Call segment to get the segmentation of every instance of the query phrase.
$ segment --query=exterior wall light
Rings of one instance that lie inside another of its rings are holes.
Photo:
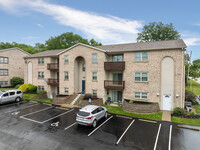
[[[176,94],[176,98],[180,97],[178,96],[180,95]]]
[[[159,93],[155,94],[158,96],[159,96]]]

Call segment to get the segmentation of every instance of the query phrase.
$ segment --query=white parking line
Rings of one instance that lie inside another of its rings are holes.
[[[76,123],[76,122],[72,124],[64,129],[65,130],[66,130],[75,125]]]
[[[112,116],[110,117],[106,120],[100,125],[96,128],[89,134],[87,135],[90,136],[91,135],[102,126],[114,116]]]
[[[45,123],[51,120],[63,115],[68,113],[74,110],[74,109],[67,111],[63,113],[53,117],[41,122],[41,121],[34,120],[29,118],[23,117],[28,115],[21,116],[20,117],[20,118],[34,122],[41,124]],[[34,114],[35,113],[33,113],[30,114]],[[38,110],[37,112],[39,112]],[[29,115],[30,115],[29,113],[28,116]],[[49,109],[49,108],[48,107],[48,109]],[[43,108],[43,110],[44,110],[44,109]]]
[[[74,109],[72,109],[70,110],[56,116],[46,120],[41,123],[43,123],[47,122],[58,117],[68,113],[72,111],[74,111]]]
[[[8,111],[4,113],[8,113],[16,111],[27,108],[32,107],[38,105],[39,105],[39,103],[37,104],[30,105],[26,107],[21,107],[17,109]]]
[[[129,125],[125,131],[124,132],[116,143],[117,145],[119,143],[122,138],[131,126],[134,122],[136,120],[133,120]]]
[[[169,140],[168,150],[171,150],[171,141],[172,129],[172,125],[170,125]]]
[[[35,113],[43,111],[54,107],[55,106],[52,106],[50,107],[36,111],[31,113],[20,116],[20,117],[24,116],[23,117],[33,114],[35,114]]]
[[[156,150],[158,140],[161,127],[161,125],[160,123],[158,130],[156,140],[154,146],[154,150]]]

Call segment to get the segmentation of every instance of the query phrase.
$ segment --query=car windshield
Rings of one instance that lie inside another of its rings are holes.
[[[90,114],[91,113],[80,111],[79,110],[78,115],[83,116],[89,116]]]
[[[0,90],[0,97],[3,93],[2,90],[1,92]]]

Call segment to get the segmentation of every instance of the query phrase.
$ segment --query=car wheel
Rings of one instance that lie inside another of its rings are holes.
[[[22,98],[18,97],[14,100],[17,102],[19,102],[21,99]]]
[[[108,117],[108,113],[106,111],[104,117],[107,118]]]
[[[96,127],[97,123],[97,122],[98,121],[94,120],[92,125],[94,129]]]

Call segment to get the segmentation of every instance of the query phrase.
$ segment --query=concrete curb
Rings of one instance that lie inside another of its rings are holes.
[[[139,119],[137,120],[142,121],[150,123],[155,123],[156,125],[157,121],[148,120],[144,119]]]
[[[177,127],[182,128],[188,129],[196,131],[200,131],[200,129],[191,127],[189,127],[181,125],[177,125]]]

